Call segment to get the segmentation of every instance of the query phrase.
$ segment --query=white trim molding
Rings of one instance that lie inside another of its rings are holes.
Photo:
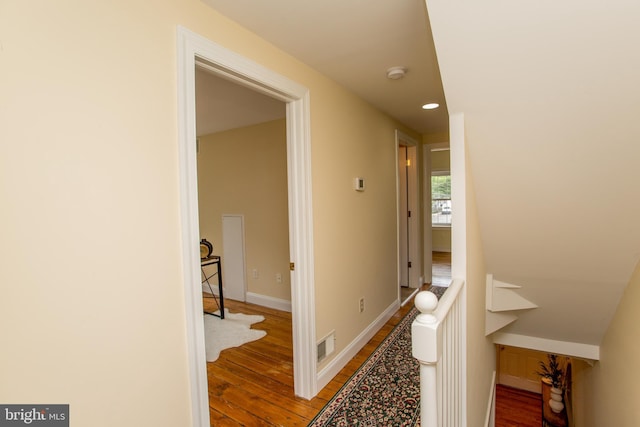
[[[310,106],[308,89],[183,27],[177,26],[177,69],[179,180],[182,252],[187,338],[188,361],[193,425],[199,427],[209,426],[208,397],[200,279],[199,242],[195,114],[195,71],[196,65],[226,78],[287,103],[287,149],[291,261],[295,263],[295,269],[291,273],[294,365],[294,394],[310,400],[317,392],[316,369],[313,233],[311,190]]]
[[[485,288],[486,295],[485,300],[486,309],[485,318],[485,337],[516,321],[518,317],[513,311],[538,308],[538,306],[532,302],[517,294],[516,290],[521,288],[521,286],[495,280],[492,274],[487,274]]]
[[[278,310],[289,312],[292,310],[291,305],[292,307],[291,301],[251,292],[246,292],[246,302]]]
[[[451,247],[452,256],[451,265],[452,282],[467,277],[467,221],[466,212],[467,208],[466,201],[466,156],[464,118],[464,113],[456,113],[449,116],[450,137],[450,149],[451,193],[452,206],[456,206],[452,214],[451,230],[452,228]],[[461,422],[462,427],[467,425],[467,358],[462,359],[460,369],[464,384],[460,397],[462,409]],[[461,303],[462,329],[461,333],[464,337],[460,346],[463,354],[467,354],[467,313],[466,286],[462,288]]]
[[[486,274],[486,310],[493,312],[497,312],[528,309],[537,308],[538,306],[530,301],[519,295],[515,290],[521,288],[521,286],[499,281],[494,279],[492,274]]]
[[[524,348],[550,353],[558,354],[580,358],[592,362],[600,359],[600,347],[596,345],[562,341],[548,339],[517,334],[498,332],[492,335],[495,344]]]
[[[496,371],[494,370],[492,375],[492,379],[490,388],[488,404],[487,405],[487,411],[485,419],[484,427],[494,427],[495,425],[496,398]]]
[[[323,368],[318,372],[317,381],[319,389],[324,388],[340,371],[367,343],[386,323],[400,308],[399,300],[396,300],[383,312],[364,330]]]

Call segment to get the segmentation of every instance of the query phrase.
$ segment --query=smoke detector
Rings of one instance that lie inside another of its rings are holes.
[[[392,80],[396,80],[400,79],[404,77],[407,71],[407,67],[395,66],[397,67],[392,67],[387,70],[387,78],[391,79]]]

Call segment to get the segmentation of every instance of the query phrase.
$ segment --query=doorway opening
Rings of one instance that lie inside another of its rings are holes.
[[[396,131],[396,145],[397,161],[396,168],[397,190],[398,220],[398,285],[399,297],[402,305],[408,301],[412,295],[416,293],[423,284],[419,234],[421,212],[419,200],[418,169],[417,158],[418,142],[400,131]]]
[[[456,209],[451,200],[451,174],[450,151],[448,146],[438,145],[432,145],[429,150],[430,154],[430,168],[429,181],[430,191],[428,196],[431,209],[430,221],[431,225],[431,248],[434,259],[444,260],[448,257],[448,271],[441,267],[447,263],[432,264],[432,283],[441,286],[448,286],[450,282],[450,261],[452,249],[452,209]]]
[[[196,71],[196,119],[199,216],[200,236],[213,244],[214,254],[221,255],[225,299],[254,303],[291,312],[291,290],[289,274],[290,263],[287,170],[286,103],[222,78],[209,71],[206,64],[198,64]]]
[[[315,313],[313,261],[313,223],[311,199],[309,104],[308,89],[264,67],[182,27],[178,27],[177,34],[178,65],[177,76],[178,98],[178,132],[182,252],[188,356],[193,426],[209,426],[209,419],[204,334],[202,318],[203,307],[200,281],[199,230],[195,117],[195,76],[196,64],[206,64],[209,70],[222,77],[286,103],[286,117],[289,230],[291,297],[293,333],[294,394],[309,400],[317,394],[317,376],[315,358]]]

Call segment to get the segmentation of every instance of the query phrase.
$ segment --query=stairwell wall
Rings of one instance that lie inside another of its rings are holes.
[[[574,409],[575,425],[589,427],[606,426],[635,426],[640,418],[640,407],[637,403],[640,399],[640,376],[635,368],[637,362],[640,358],[640,341],[637,337],[640,320],[640,263],[638,263],[620,302],[600,347],[600,360],[591,368],[580,364],[574,372]]]
[[[466,284],[465,289],[466,299],[466,377],[467,381],[466,393],[467,427],[482,426],[485,419],[493,371],[496,365],[494,345],[484,334],[485,316],[485,285],[486,269],[475,197],[473,174],[468,156],[468,150],[464,129],[464,114],[458,113],[450,116],[452,195],[452,205],[454,209],[452,228],[452,278],[464,277]],[[454,210],[464,210],[465,215],[463,219]]]

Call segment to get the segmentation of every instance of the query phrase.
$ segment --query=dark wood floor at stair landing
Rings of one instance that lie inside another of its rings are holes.
[[[498,384],[496,387],[496,418],[495,427],[540,427],[542,424],[542,413],[541,395],[527,391],[521,390]]]

